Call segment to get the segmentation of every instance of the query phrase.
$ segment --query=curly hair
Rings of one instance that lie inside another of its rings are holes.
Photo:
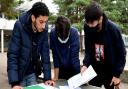
[[[32,16],[33,14],[36,18],[37,17],[41,15],[44,16],[49,16],[49,10],[47,6],[45,4],[41,2],[37,2],[32,6],[31,10],[32,12]]]

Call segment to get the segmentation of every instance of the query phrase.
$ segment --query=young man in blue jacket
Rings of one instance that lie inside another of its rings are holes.
[[[79,54],[79,50],[80,46],[79,37],[77,29],[73,28],[70,26],[70,22],[68,18],[63,16],[59,16],[56,21],[55,24],[55,28],[51,30],[50,37],[50,47],[52,51],[53,56],[54,70],[54,79],[55,81],[59,79],[67,79],[80,72],[80,67]]]
[[[95,86],[101,87],[101,85],[104,85],[106,89],[114,89],[114,87],[119,87],[120,81],[119,77],[122,72],[124,68],[126,59],[125,60],[126,54],[125,47],[122,38],[120,31],[120,30],[112,21],[108,20],[106,16],[99,6],[96,2],[95,2],[88,6],[85,12],[85,24],[84,28],[85,34],[85,57],[83,63],[84,64],[81,70],[81,72],[86,71],[87,67],[91,64],[98,75],[88,83]]]
[[[48,20],[49,12],[48,8],[45,4],[41,2],[38,2],[34,4],[30,10],[22,14],[16,22],[13,29],[12,35],[9,46],[7,55],[8,59],[7,64],[8,79],[10,84],[12,85],[12,89],[23,89],[22,87],[31,85],[37,83],[36,78],[36,71],[35,66],[37,66],[37,60],[38,62],[41,57],[41,70],[43,71],[44,75],[44,80],[46,84],[50,84],[54,82],[52,81],[51,80],[51,69],[49,53],[48,34],[48,29],[46,25],[46,24]]]

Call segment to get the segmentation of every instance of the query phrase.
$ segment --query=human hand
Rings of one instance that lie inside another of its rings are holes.
[[[22,89],[24,88],[18,85],[15,86],[14,85],[12,89]]]
[[[46,82],[45,80],[45,85],[55,86],[55,82],[52,80],[47,80]]]
[[[115,88],[115,89],[119,89],[120,81],[120,79],[115,77],[113,77],[111,81],[110,86],[113,84]]]
[[[84,70],[85,72],[87,68],[86,66],[82,66],[81,70],[81,74],[83,74]]]

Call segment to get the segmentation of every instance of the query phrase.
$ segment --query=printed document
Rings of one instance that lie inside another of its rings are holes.
[[[92,79],[97,76],[97,75],[92,66],[91,65],[86,69],[87,70],[82,73],[83,74],[80,73],[72,77],[68,80],[68,84],[70,89],[74,89],[86,83],[87,83]]]

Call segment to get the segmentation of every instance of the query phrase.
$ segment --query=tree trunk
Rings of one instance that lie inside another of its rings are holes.
[[[80,52],[83,52],[83,44],[82,46],[83,42],[82,31],[80,31]]]

